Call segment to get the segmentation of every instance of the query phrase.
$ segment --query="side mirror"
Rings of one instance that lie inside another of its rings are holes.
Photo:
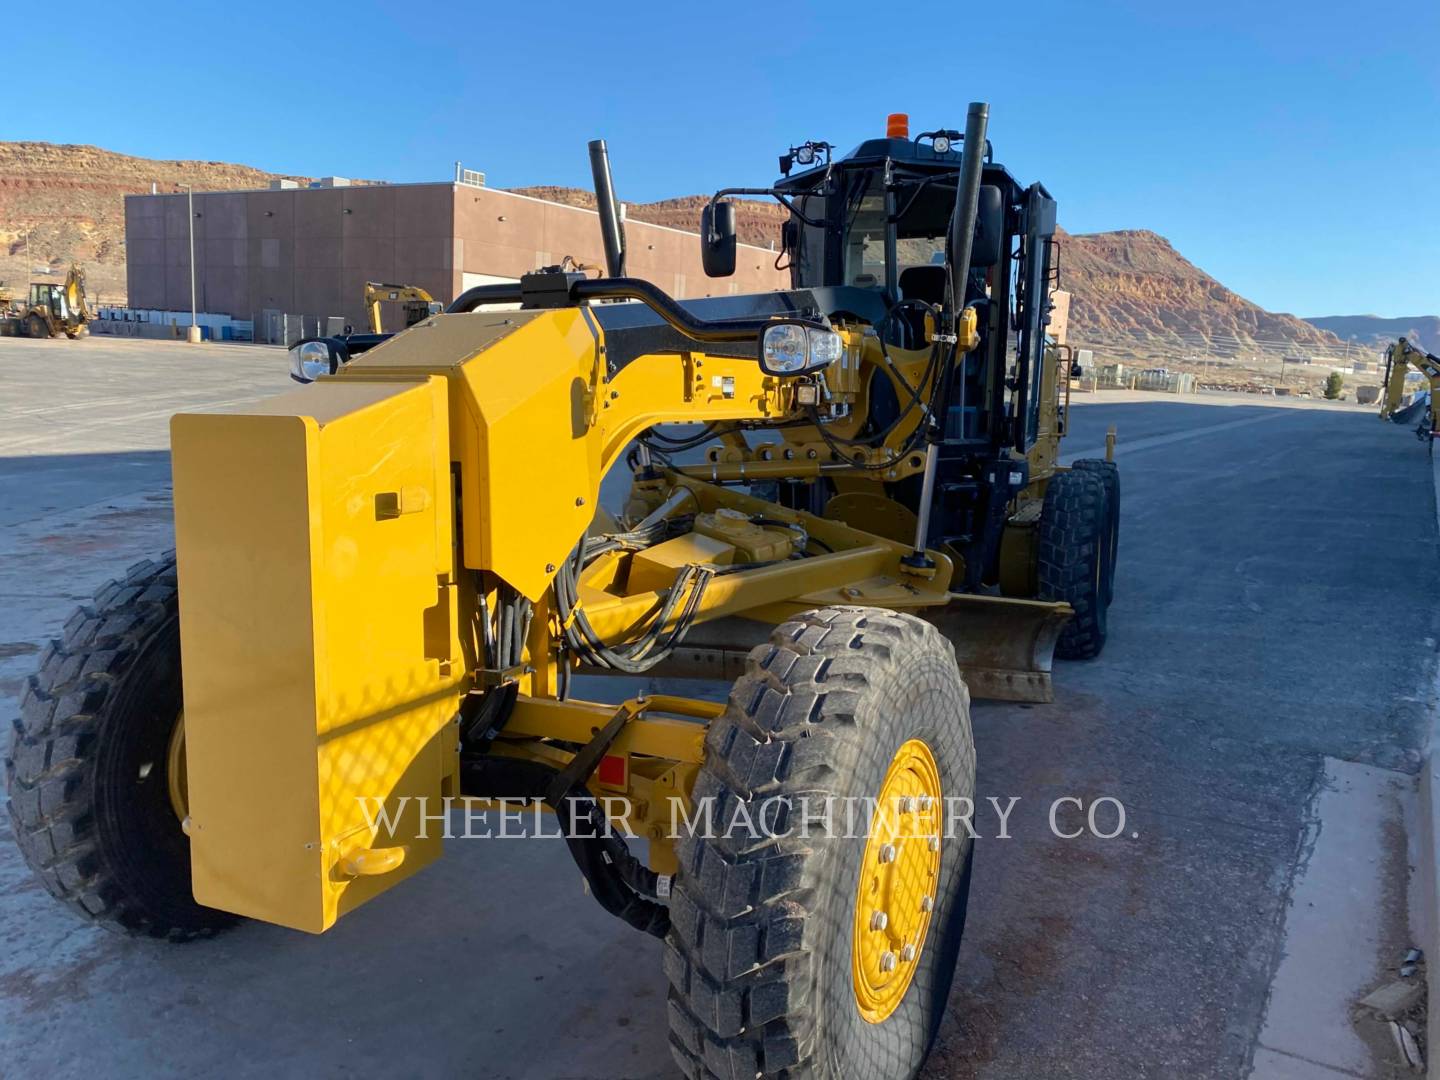
[[[1003,256],[1004,224],[1004,206],[1002,193],[999,187],[992,185],[981,185],[978,190],[976,225],[972,248],[971,263],[972,268],[988,268],[997,265]]]
[[[798,247],[800,234],[799,224],[794,218],[783,222],[781,226],[781,248],[784,253],[794,253]]]
[[[701,223],[701,255],[704,272],[710,277],[724,277],[734,275],[736,263],[736,207],[732,201],[716,201],[707,205],[702,212]]]
[[[289,351],[290,378],[301,383],[310,383],[320,376],[335,374],[349,359],[347,351],[339,340],[332,338],[312,338],[299,341]]]
[[[761,330],[759,344],[759,362],[761,370],[768,375],[786,377],[801,375],[824,368],[839,358],[843,351],[843,341],[838,333],[825,327],[796,320],[774,320]]]

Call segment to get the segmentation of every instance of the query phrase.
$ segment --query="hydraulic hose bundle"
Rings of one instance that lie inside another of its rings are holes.
[[[488,611],[484,583],[477,581],[476,590],[483,629],[487,668],[499,675],[520,666],[533,615],[533,606],[530,601],[502,582],[497,592],[497,614],[493,622]],[[487,688],[483,693],[469,695],[461,706],[461,736],[463,744],[479,753],[484,753],[500,733],[514,706],[518,693],[518,681],[505,679],[497,685]]]
[[[608,645],[594,629],[579,602],[579,577],[585,566],[608,551],[648,546],[654,540],[631,533],[583,538],[557,573],[554,584],[556,607],[567,649],[587,665],[637,674],[646,671],[664,659],[683,639],[693,622],[706,586],[719,570],[714,567],[692,564],[681,568],[659,611],[635,641],[622,645]],[[663,519],[656,527],[663,531],[669,527]],[[569,667],[562,663],[562,672]]]
[[[902,311],[913,307],[939,324],[940,312],[935,306],[919,299],[906,299],[896,304],[875,327],[887,366],[908,395],[908,399],[893,418],[879,430],[860,437],[850,438],[834,434],[827,429],[814,405],[807,408],[810,420],[830,450],[859,470],[880,471],[891,468],[920,445],[935,422],[934,408],[943,386],[947,357],[952,359],[956,347],[937,336],[933,341],[926,365],[915,385],[911,386],[891,360],[884,344],[885,325]],[[852,460],[845,447],[885,448],[886,439],[918,406],[924,414],[904,443],[884,461],[868,464]]]
[[[668,909],[656,899],[667,890],[656,875],[631,854],[623,839],[615,834],[604,811],[585,785],[584,777],[562,782],[562,772],[541,763],[489,753],[515,706],[519,682],[507,677],[503,682],[469,698],[461,710],[462,750],[462,787],[468,796],[491,799],[543,799],[557,814],[569,851],[601,906],[634,927],[663,938],[669,929]],[[521,664],[533,614],[533,604],[503,583],[498,591],[495,617],[486,610],[484,585],[478,585],[488,667],[503,677]],[[607,539],[602,551],[623,543],[640,545],[665,531],[665,521],[646,531]]]

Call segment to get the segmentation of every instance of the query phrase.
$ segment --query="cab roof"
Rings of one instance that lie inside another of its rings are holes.
[[[833,158],[831,164],[816,166],[780,179],[774,186],[780,190],[805,190],[814,186],[831,170],[849,169],[860,170],[881,167],[888,161],[909,170],[927,173],[958,172],[962,159],[960,138],[953,139],[951,149],[943,153],[937,152],[929,141],[907,138],[884,137],[865,140],[844,155]],[[999,184],[1007,180],[1017,191],[1020,187],[1005,167],[993,163],[991,147],[987,139],[984,183]]]

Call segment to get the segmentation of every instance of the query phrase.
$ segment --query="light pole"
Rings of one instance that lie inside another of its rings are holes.
[[[189,239],[189,259],[192,320],[187,335],[187,340],[192,343],[198,343],[200,339],[197,317],[194,233],[193,186],[189,184],[181,184],[187,190],[187,219]]]

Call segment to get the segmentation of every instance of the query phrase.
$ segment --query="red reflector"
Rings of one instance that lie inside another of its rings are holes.
[[[606,755],[601,758],[597,769],[596,776],[599,783],[611,786],[622,787],[626,786],[627,772],[627,758],[623,755]]]
[[[909,121],[908,114],[902,113],[893,113],[888,115],[886,133],[888,138],[896,138],[909,139]]]

